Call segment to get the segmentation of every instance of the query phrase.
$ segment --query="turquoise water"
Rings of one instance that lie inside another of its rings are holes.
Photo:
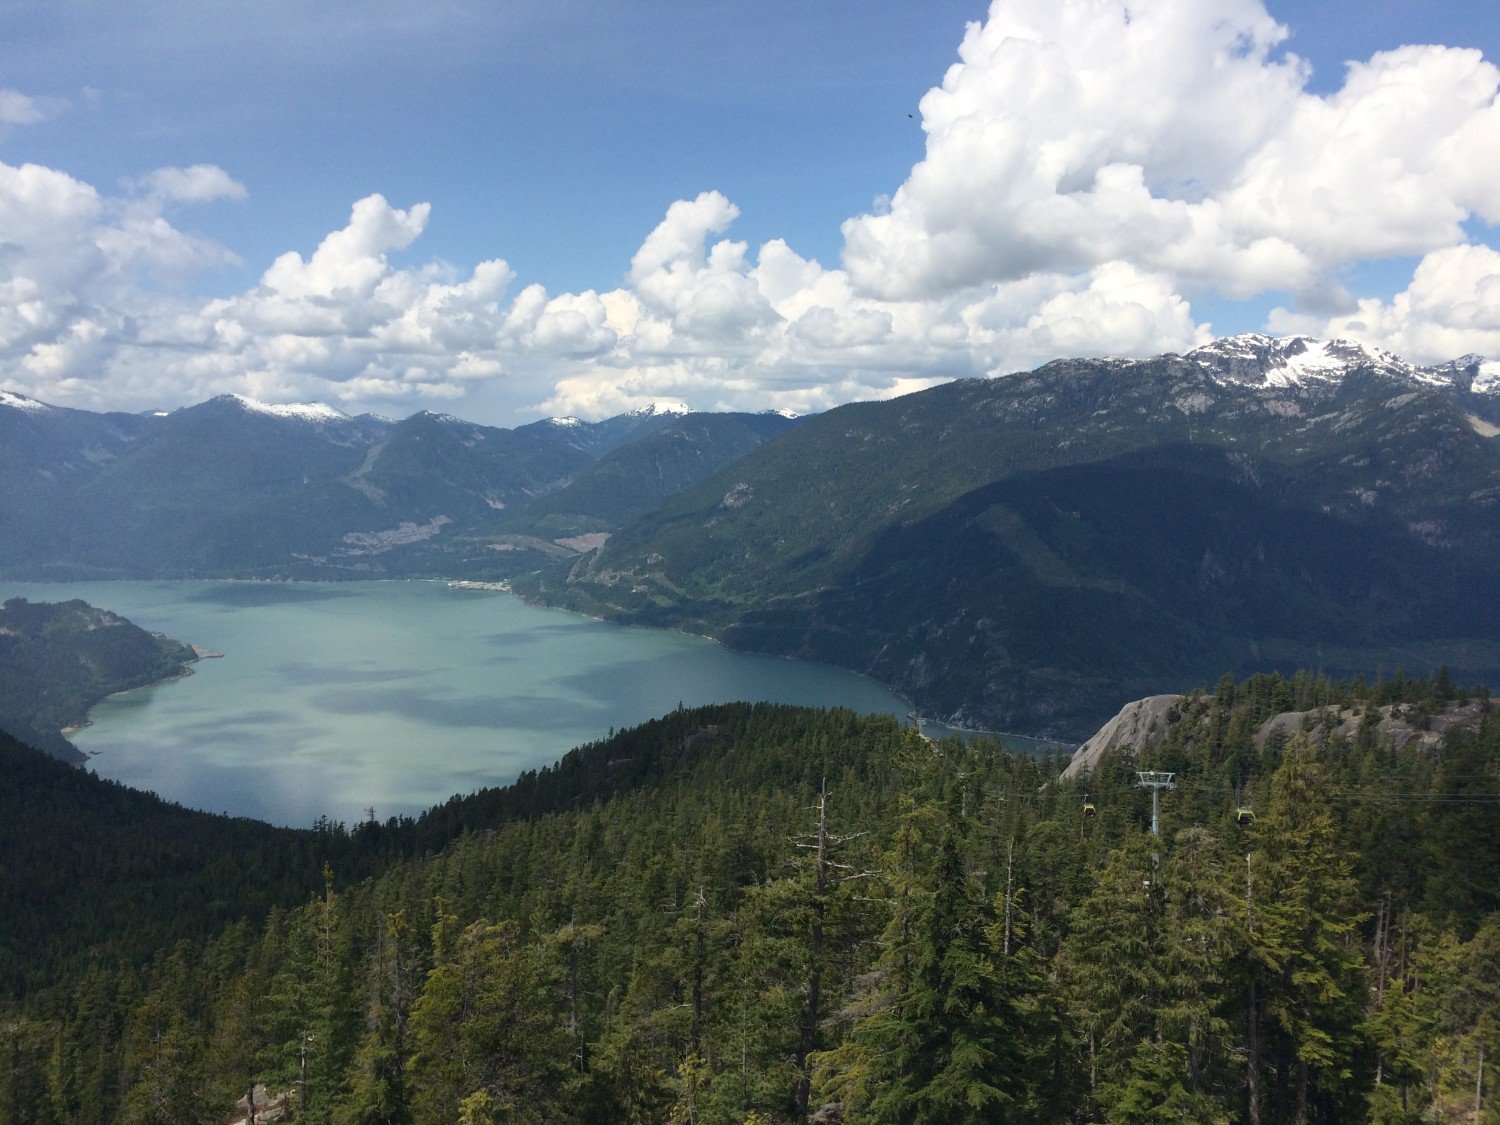
[[[91,712],[92,725],[70,736],[98,773],[194,807],[305,827],[321,814],[347,821],[417,812],[456,793],[508,782],[523,770],[550,763],[570,748],[685,705],[756,699],[905,715],[908,705],[875,682],[840,669],[730,651],[713,642],[661,630],[627,628],[528,605],[504,593],[455,589],[433,582],[286,583],[210,582],[111,582],[58,584],[0,583],[0,595],[47,602],[81,598],[151,629],[226,655],[197,662],[193,676],[108,699]]]

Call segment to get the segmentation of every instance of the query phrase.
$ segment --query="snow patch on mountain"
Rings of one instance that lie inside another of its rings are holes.
[[[1479,362],[1479,370],[1474,378],[1470,388],[1473,393],[1500,395],[1500,361],[1490,361]]]
[[[1271,387],[1303,387],[1311,383],[1337,381],[1357,367],[1370,367],[1393,373],[1405,374],[1416,370],[1395,356],[1350,340],[1319,340],[1303,336],[1279,338],[1255,333],[1247,333],[1220,339],[1187,353],[1186,358],[1206,368],[1216,375],[1240,382],[1255,383]]]
[[[1321,340],[1305,336],[1275,337],[1254,332],[1226,337],[1187,353],[1184,358],[1208,370],[1216,378],[1271,388],[1306,388],[1337,383],[1357,368],[1427,386],[1464,388],[1470,384],[1470,374],[1478,369],[1470,389],[1478,393],[1500,392],[1500,365],[1477,356],[1464,356],[1443,364],[1424,366],[1413,364],[1393,354],[1349,339]]]
[[[691,408],[679,401],[671,400],[655,400],[629,412],[630,417],[649,417],[661,415],[683,415],[691,413]]]
[[[13,392],[0,390],[0,406],[8,407],[29,412],[39,412],[54,409],[47,404]]]
[[[247,411],[281,418],[315,422],[348,421],[349,415],[323,403],[292,404],[270,404],[239,394],[232,394],[225,397],[234,401]]]
[[[572,416],[564,416],[560,417],[552,417],[547,420],[550,424],[557,427],[570,428],[581,426],[583,423],[579,418]]]

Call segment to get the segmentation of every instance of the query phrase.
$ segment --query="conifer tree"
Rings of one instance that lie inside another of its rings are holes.
[[[544,1121],[567,1101],[575,1083],[566,1024],[558,1008],[557,980],[561,968],[543,947],[524,944],[514,923],[473,923],[458,938],[451,958],[434,966],[411,1015],[413,1112],[419,1120],[457,1120],[462,1103],[476,1093],[486,1093],[491,1104],[517,1121]]]
[[[961,853],[966,828],[955,789],[942,807],[918,807],[906,816],[897,839],[892,878],[893,914],[876,968],[881,978],[873,1009],[851,1028],[846,1042],[816,1059],[817,1080],[823,1092],[839,1101],[849,1122],[1003,1121],[1024,1094],[1019,1013],[1006,988],[989,941],[994,919],[988,901],[970,878]]]
[[[269,989],[270,1056],[264,1069],[278,1088],[295,1087],[299,1120],[315,1122],[327,1121],[342,1090],[345,1068],[360,1038],[358,1012],[351,986],[349,955],[354,936],[347,914],[347,902],[334,892],[332,870],[324,866],[324,894],[299,913],[286,934],[286,956]]]
[[[1231,864],[1220,842],[1204,828],[1192,827],[1178,832],[1161,870],[1167,906],[1160,949],[1164,989],[1156,1016],[1159,1039],[1181,1044],[1185,1048],[1184,1088],[1203,1121],[1208,1119],[1214,1099],[1233,1086],[1228,1074],[1232,1043],[1230,1025],[1225,1015],[1231,960],[1237,951]]]
[[[1255,927],[1250,949],[1268,1050],[1264,1060],[1272,1066],[1275,1117],[1300,1124],[1334,1112],[1360,1098],[1365,1075],[1355,1073],[1363,1048],[1361,1012],[1365,990],[1364,962],[1354,939],[1356,928],[1363,919],[1348,857],[1339,847],[1325,771],[1301,737],[1289,744],[1283,762],[1273,778],[1270,805],[1257,827],[1258,847],[1252,858],[1255,890]]]
[[[342,1125],[403,1125],[412,1120],[408,1099],[407,1082],[408,1051],[406,1029],[412,997],[407,941],[409,928],[403,911],[388,914],[372,955],[369,973],[365,1035],[354,1057],[346,1092],[333,1117]]]
[[[1236,951],[1225,857],[1217,841],[1206,830],[1195,827],[1179,831],[1159,871],[1163,907],[1154,942],[1139,953],[1153,961],[1152,971],[1144,983],[1153,987],[1148,1037],[1139,1039],[1122,1079],[1105,1085],[1101,1098],[1109,1121],[1191,1120],[1204,1123],[1232,1121],[1230,1024],[1225,1016],[1230,961]]]
[[[1155,859],[1156,846],[1151,837],[1136,835],[1118,846],[1098,875],[1094,890],[1069,915],[1069,933],[1060,956],[1067,1009],[1076,1033],[1090,1101],[1101,1111],[1116,1099],[1118,1089],[1127,1081],[1138,1044],[1153,1034],[1156,1010],[1163,991],[1162,966],[1158,956],[1164,917],[1164,899]]]

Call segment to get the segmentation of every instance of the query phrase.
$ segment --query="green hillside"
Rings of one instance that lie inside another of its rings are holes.
[[[118,615],[75,600],[59,604],[33,603],[14,597],[0,606],[0,728],[44,745],[51,753],[78,762],[84,757],[56,734],[60,729],[84,723],[89,709],[106,696],[184,674],[197,656],[189,645],[146,631]]]
[[[517,517],[512,526],[546,538],[615,530],[654,510],[671,497],[739,459],[793,426],[794,420],[778,414],[693,414],[685,415],[659,431],[611,451],[564,487],[531,501]]]
[[[1125,700],[1197,676],[1305,664],[1351,673],[1444,663],[1479,678],[1500,667],[1500,442],[1479,433],[1447,393],[1373,368],[1352,371],[1335,385],[1281,388],[1227,381],[1196,363],[1166,356],[1154,361],[1070,361],[1000,380],[955,382],[894,401],[851,405],[817,416],[619,532],[589,560],[519,584],[530,596],[621,620],[706,631],[737,646],[840,663],[883,679],[937,717],[985,727],[1084,736]]]
[[[1500,798],[1500,722],[1494,712],[1421,754],[1382,742],[1373,721],[1343,735],[1255,737],[1269,716],[1339,707],[1373,716],[1394,705],[1413,723],[1467,697],[1446,679],[1343,686],[1305,674],[1288,681],[1268,676],[1191,694],[1171,712],[1161,742],[1138,761],[1105,760],[1084,784],[1055,782],[1057,763],[1009,755],[990,742],[929,744],[889,719],[743,703],[675,713],[586,748],[509,788],[447,806],[476,829],[437,852],[410,851],[369,881],[322,887],[297,908],[163,948],[149,966],[78,969],[0,1016],[0,1119],[74,1122],[219,1120],[257,1082],[301,1121],[635,1122],[1302,1121],[1452,1120],[1473,1106],[1479,1061],[1500,1049],[1500,862],[1493,825]],[[1132,770],[1175,770],[1177,787],[1164,795],[1160,842],[1149,836],[1149,799]],[[143,883],[137,912],[158,909]],[[1486,1083],[1482,1111],[1500,1108]]]

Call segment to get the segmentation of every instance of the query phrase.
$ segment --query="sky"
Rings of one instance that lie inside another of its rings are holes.
[[[1352,337],[1423,363],[1500,349],[1500,4],[1371,0],[1356,9],[1330,0],[827,0],[584,3],[579,0],[260,0],[161,0],[126,6],[87,0],[0,0],[0,388],[86,409],[172,409],[224,392],[402,416],[426,408],[503,426],[554,414],[598,418],[658,400],[705,410],[816,409],[909,392],[956,377],[1006,374],[1064,356],[1157,355],[1241,331]]]

